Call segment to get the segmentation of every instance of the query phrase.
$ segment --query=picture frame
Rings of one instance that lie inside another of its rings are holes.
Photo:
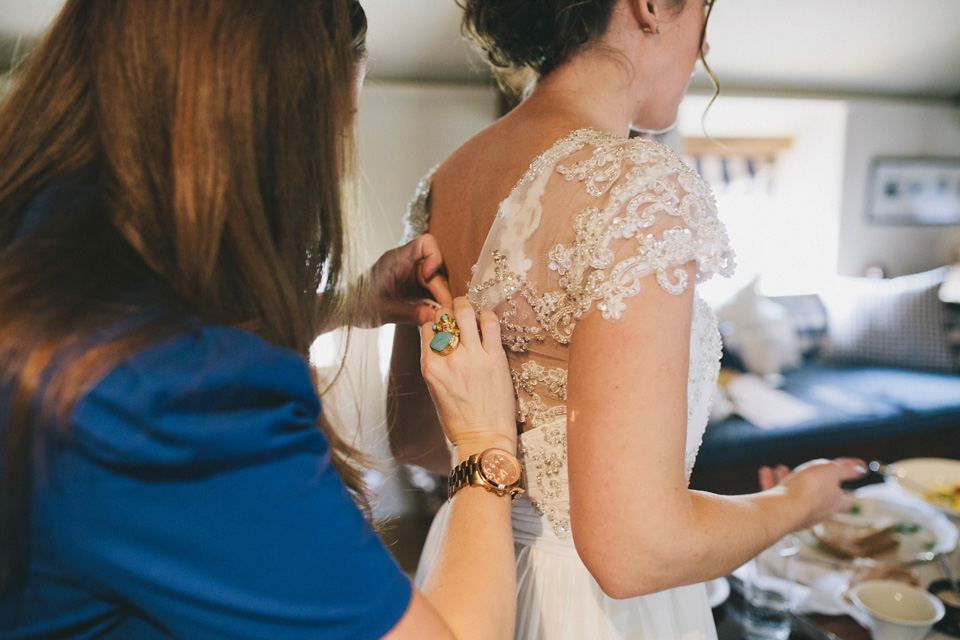
[[[867,218],[871,223],[881,225],[960,225],[960,157],[912,157],[887,156],[875,158],[870,169],[869,195],[867,202]]]

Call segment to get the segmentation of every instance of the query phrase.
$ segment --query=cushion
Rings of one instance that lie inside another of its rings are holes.
[[[756,292],[757,281],[755,279],[715,312],[721,327],[725,350],[739,357],[747,371],[762,376],[781,373],[782,370],[798,366],[801,361],[801,350],[793,324],[789,321],[787,310]]]
[[[827,310],[828,332],[820,351],[820,359],[826,362],[840,362],[947,372],[955,371],[954,357],[947,339],[947,306],[938,298],[938,291],[948,268],[942,267],[931,271],[888,279],[839,277],[820,295]]]
[[[826,334],[827,328],[827,319],[826,310],[820,297],[816,294],[804,294],[802,295],[772,296],[769,299],[783,307],[786,311],[786,317],[795,331],[800,348],[804,356],[810,356],[815,353]]]

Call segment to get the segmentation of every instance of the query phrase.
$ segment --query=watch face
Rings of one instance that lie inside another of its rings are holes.
[[[521,469],[519,461],[514,457],[505,452],[497,450],[489,450],[483,453],[480,466],[482,473],[487,480],[495,484],[502,486],[509,486],[519,481],[521,474]]]

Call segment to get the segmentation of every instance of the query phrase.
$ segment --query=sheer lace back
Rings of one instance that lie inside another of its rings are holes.
[[[561,539],[570,537],[566,466],[566,417],[567,349],[576,323],[590,313],[599,312],[605,320],[618,321],[627,310],[628,301],[653,280],[668,293],[679,294],[691,284],[682,266],[695,259],[698,282],[715,273],[730,274],[734,260],[708,185],[667,147],[641,139],[629,140],[587,129],[574,131],[536,159],[499,208],[469,282],[468,297],[478,309],[493,309],[499,316],[518,400],[518,421],[525,424],[520,449],[524,461],[530,502],[552,525],[553,532]],[[706,422],[719,365],[720,341],[712,311],[697,298],[691,336],[686,474],[688,479]],[[425,208],[429,186],[429,175],[420,185],[408,215],[408,234],[425,232],[430,215]]]

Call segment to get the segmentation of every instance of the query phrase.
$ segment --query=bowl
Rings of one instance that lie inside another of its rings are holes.
[[[862,582],[850,589],[848,593],[852,602],[868,618],[871,635],[874,640],[921,640],[945,614],[944,604],[936,597],[924,590],[901,582],[890,580],[872,580]]]
[[[945,579],[940,579],[933,582],[929,585],[927,590],[931,593],[938,596],[944,605],[945,611],[944,617],[933,626],[938,631],[956,637],[960,637],[960,603],[953,591],[949,580]]]

